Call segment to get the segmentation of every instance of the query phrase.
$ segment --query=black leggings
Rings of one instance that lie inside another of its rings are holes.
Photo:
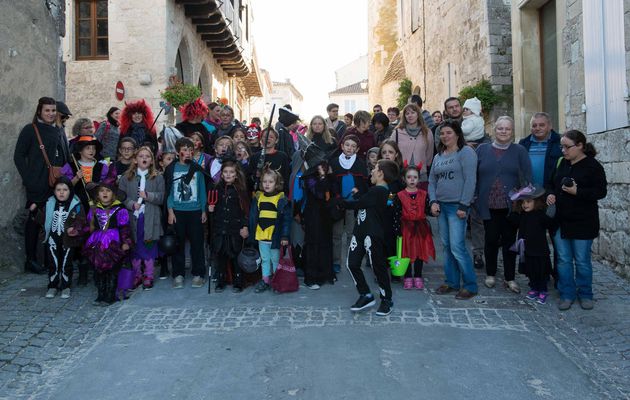
[[[417,259],[412,263],[411,262],[405,273],[405,278],[418,278],[422,277],[423,264],[423,260]]]
[[[515,271],[516,253],[509,250],[509,249],[516,239],[517,228],[510,223],[507,219],[509,209],[490,209],[490,214],[491,218],[488,220],[484,220],[485,236],[485,244],[484,248],[486,265],[486,272],[488,276],[495,276],[497,271],[497,260],[499,247],[501,248],[503,257],[504,277],[505,281],[512,281],[515,277]]]

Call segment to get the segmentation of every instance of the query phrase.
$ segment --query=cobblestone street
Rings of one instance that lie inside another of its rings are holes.
[[[33,398],[38,399],[121,398],[134,388],[133,398],[378,398],[380,394],[390,394],[392,398],[404,398],[420,390],[430,398],[451,398],[456,395],[495,395],[499,398],[583,398],[622,399],[630,397],[630,295],[627,284],[603,266],[595,265],[596,309],[588,313],[577,306],[561,314],[555,306],[556,294],[546,306],[529,303],[499,287],[487,290],[480,282],[480,295],[470,302],[458,301],[450,296],[438,296],[433,291],[441,279],[441,269],[433,263],[424,269],[430,291],[405,291],[395,285],[395,311],[384,319],[370,312],[354,315],[347,309],[357,295],[346,271],[341,272],[338,284],[313,291],[303,288],[291,295],[255,294],[250,287],[243,294],[207,294],[205,289],[172,290],[170,280],[159,281],[154,290],[134,293],[131,299],[104,309],[91,304],[96,291],[91,287],[75,289],[70,300],[44,298],[45,277],[24,274],[4,281],[0,288],[0,397],[10,399]],[[456,372],[457,380],[449,379]]]

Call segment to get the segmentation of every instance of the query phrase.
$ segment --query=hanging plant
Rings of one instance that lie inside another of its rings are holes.
[[[412,94],[412,81],[406,78],[401,81],[398,89],[399,95],[397,101],[397,106],[401,111],[408,102],[409,98]]]
[[[177,79],[176,77],[171,77],[169,80],[169,85],[165,90],[160,92],[162,98],[172,106],[178,108],[193,101],[201,96],[201,89],[193,85],[185,84]]]

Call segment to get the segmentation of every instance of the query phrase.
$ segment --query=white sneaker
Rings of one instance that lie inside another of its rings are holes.
[[[173,281],[173,288],[175,289],[179,289],[183,288],[184,284],[184,277],[181,275],[177,275]]]
[[[496,281],[494,276],[487,276],[484,283],[487,288],[493,288],[495,285]]]
[[[320,285],[316,284],[311,284],[313,285],[306,285],[309,289],[314,290],[318,290],[320,289]]]
[[[67,288],[62,290],[60,298],[61,297],[62,299],[66,299],[70,298],[70,288]]]
[[[57,292],[57,289],[53,288],[51,288],[47,290],[45,297],[48,298],[54,298]]]
[[[518,284],[513,280],[511,281],[507,281],[505,282],[505,286],[506,288],[514,293],[520,293],[520,288]]]
[[[204,286],[204,279],[200,276],[194,276],[192,280],[192,282],[191,286],[194,288],[199,288]]]

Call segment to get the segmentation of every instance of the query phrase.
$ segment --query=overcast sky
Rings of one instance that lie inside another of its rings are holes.
[[[326,116],[325,108],[328,103],[328,92],[335,90],[335,78],[334,71],[361,56],[367,54],[367,0],[252,0],[254,22],[252,31],[257,52],[259,67],[268,71],[273,81],[283,81],[288,77],[304,97],[304,101],[300,115],[307,123],[313,115],[320,114]]]

